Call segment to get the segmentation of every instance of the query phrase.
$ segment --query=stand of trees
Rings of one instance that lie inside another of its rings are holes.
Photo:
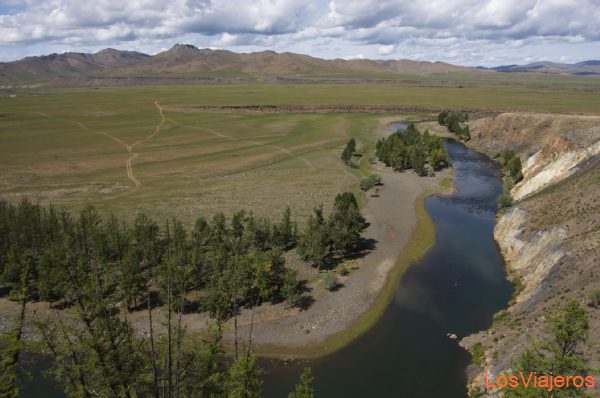
[[[446,126],[448,131],[454,133],[460,140],[465,141],[469,141],[471,137],[470,134],[469,127],[466,123],[468,120],[468,114],[466,113],[452,112],[444,111],[439,113],[437,118],[439,125]]]
[[[444,147],[442,138],[431,135],[427,130],[422,134],[417,130],[412,122],[407,128],[405,132],[397,132],[391,135],[387,138],[381,139],[376,144],[376,156],[387,165],[393,167],[394,170],[401,171],[409,169],[414,169],[419,175],[424,176],[428,174],[428,167],[430,173],[445,168],[450,164],[447,152]]]
[[[20,356],[27,301],[35,300],[48,301],[70,310],[68,316],[57,310],[49,319],[36,323],[48,351],[57,359],[52,374],[63,386],[68,396],[77,397],[260,397],[260,373],[251,350],[251,337],[239,345],[237,335],[237,314],[242,306],[254,308],[261,303],[286,301],[291,305],[297,305],[302,295],[302,288],[295,271],[285,267],[283,252],[294,247],[298,238],[297,226],[291,221],[291,211],[287,209],[280,222],[274,224],[240,210],[228,221],[223,214],[216,214],[210,222],[200,217],[190,232],[178,220],[168,221],[163,229],[147,216],[140,214],[130,226],[115,216],[104,218],[92,207],[85,208],[76,219],[67,211],[40,207],[24,199],[17,207],[0,200],[0,283],[21,308],[7,344],[0,352],[0,396],[17,397],[19,393]],[[182,314],[192,311],[209,311],[214,319],[214,328],[203,338],[195,338],[191,348],[184,345],[185,328],[182,324]],[[227,359],[221,346],[222,323],[233,316],[236,322],[235,352],[232,359]],[[128,321],[127,316],[131,309],[147,309],[148,328],[141,338]],[[161,320],[157,325],[155,310],[156,305],[163,305]],[[196,292],[197,300],[190,297],[191,292]]]
[[[360,213],[356,199],[350,191],[336,195],[332,212],[327,220],[324,216],[322,207],[314,208],[314,214],[309,217],[306,228],[298,241],[297,251],[302,258],[315,266],[319,269],[330,266],[338,259],[346,257],[360,249],[360,233],[368,226]]]

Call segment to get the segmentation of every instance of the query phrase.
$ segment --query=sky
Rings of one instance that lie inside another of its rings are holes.
[[[200,48],[217,48],[240,52],[271,50],[279,52],[296,52],[327,59],[339,58],[406,59],[440,61],[469,66],[492,66],[527,63],[543,60],[571,63],[600,58],[600,0],[347,0],[244,0],[0,0],[0,61],[10,61],[33,55],[68,52],[96,52],[107,47],[154,54],[168,49],[177,43],[194,45]]]

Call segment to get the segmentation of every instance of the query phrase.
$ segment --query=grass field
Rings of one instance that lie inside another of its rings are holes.
[[[277,84],[257,83],[189,86],[64,89],[18,91],[16,98],[0,97],[0,195],[14,201],[24,194],[42,203],[63,204],[76,209],[88,203],[127,216],[141,210],[161,219],[177,216],[191,223],[199,213],[208,216],[219,210],[229,213],[242,208],[273,217],[289,204],[301,218],[318,204],[330,205],[336,192],[356,188],[359,173],[352,173],[338,158],[348,137],[356,137],[361,148],[374,144],[374,131],[382,114],[356,113],[267,113],[219,111],[203,112],[193,108],[197,105],[411,105],[427,107],[483,108],[498,110],[527,110],[589,113],[600,112],[600,79],[547,78],[478,81],[454,76],[454,85],[440,78],[381,84]]]
[[[3,144],[0,150],[0,195],[15,201],[24,194],[43,203],[63,204],[76,209],[88,203],[126,216],[142,210],[160,219],[176,216],[192,223],[198,214],[209,216],[220,210],[229,214],[238,209],[252,210],[259,215],[274,216],[290,205],[300,217],[319,204],[330,205],[336,193],[355,186],[356,178],[339,159],[339,152],[350,136],[358,137],[360,145],[373,144],[371,133],[377,122],[377,115],[351,114],[294,114],[198,113],[170,111],[180,106],[194,103],[192,90],[179,89],[187,99],[182,102],[177,89],[139,90],[90,90],[52,91],[48,96],[21,96],[3,100],[0,134]],[[129,158],[134,179],[129,179],[126,164]],[[164,121],[154,101],[155,97],[163,109]]]

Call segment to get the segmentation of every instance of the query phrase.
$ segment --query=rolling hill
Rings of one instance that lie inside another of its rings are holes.
[[[591,60],[573,64],[549,62],[545,61],[532,63],[524,65],[508,65],[495,67],[487,69],[503,72],[514,72],[529,73],[533,72],[538,73],[561,74],[587,76],[600,75],[600,60]]]
[[[326,60],[306,55],[287,52],[279,53],[268,51],[249,53],[237,53],[225,50],[199,49],[191,45],[177,44],[170,49],[152,56],[137,52],[108,49],[92,54],[70,52],[59,54],[29,57],[13,62],[0,63],[0,86],[9,87],[28,85],[61,87],[62,86],[176,84],[210,81],[221,81],[225,79],[259,79],[334,78],[392,79],[402,75],[428,75],[452,73],[484,73],[507,72],[568,74],[581,75],[600,75],[600,61],[587,61],[572,65],[547,62],[539,62],[521,66],[511,65],[492,68],[476,68],[460,66],[439,62],[417,61],[404,59],[398,60],[340,59]]]

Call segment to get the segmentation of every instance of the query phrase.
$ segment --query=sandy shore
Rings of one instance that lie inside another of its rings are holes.
[[[252,341],[260,352],[266,355],[289,357],[312,356],[337,348],[341,344],[335,341],[336,337],[354,327],[365,327],[356,323],[374,306],[377,300],[387,300],[379,295],[386,284],[390,273],[398,264],[404,250],[415,232],[417,224],[416,202],[427,193],[440,192],[440,182],[452,174],[449,169],[436,174],[436,177],[419,177],[412,170],[400,174],[378,163],[375,167],[384,184],[380,189],[378,197],[369,196],[363,212],[369,226],[362,237],[376,241],[376,248],[355,263],[355,268],[348,277],[342,280],[343,287],[333,292],[326,292],[318,296],[313,304],[305,311],[294,310],[286,312],[269,305],[256,309],[252,331]],[[247,340],[250,330],[251,310],[244,310],[238,320],[238,337]],[[392,121],[398,119],[386,118],[381,122],[380,135],[386,135],[392,132],[387,126]],[[229,330],[225,336],[225,342],[231,344],[234,340],[233,332]],[[351,333],[340,338],[347,340]]]
[[[435,178],[422,178],[412,172],[396,173],[386,170],[378,170],[385,185],[380,189],[380,196],[370,198],[362,213],[370,224],[363,237],[376,240],[376,249],[357,261],[357,267],[343,283],[343,287],[318,299],[305,311],[294,310],[291,314],[273,319],[268,318],[274,314],[265,308],[257,308],[253,330],[253,340],[260,352],[261,346],[266,346],[269,354],[289,356],[301,355],[302,347],[323,342],[348,328],[373,306],[375,301],[386,282],[388,275],[397,263],[403,249],[409,241],[416,226],[417,218],[415,208],[415,201],[426,192],[435,190],[441,180],[448,173],[441,173]],[[245,325],[238,329],[238,335],[247,338],[250,328],[246,309],[238,321]],[[226,342],[231,342],[233,338],[232,332],[228,332],[225,337]]]

